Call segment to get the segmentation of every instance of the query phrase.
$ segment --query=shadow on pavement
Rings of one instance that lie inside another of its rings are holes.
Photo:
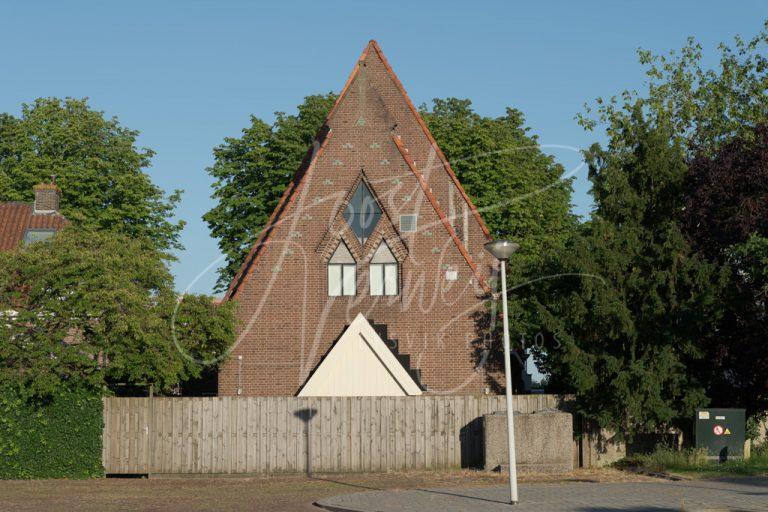
[[[337,484],[339,485],[351,487],[368,490],[377,491],[381,491],[385,489],[356,484],[334,480],[326,478],[321,478],[314,476],[307,477],[312,480],[320,481]]]
[[[718,484],[729,484],[726,490],[731,493],[735,493],[743,495],[759,496],[763,495],[768,496],[768,478],[760,477],[725,477],[721,478],[710,478],[699,480],[684,480],[676,482],[674,485],[685,488],[715,490],[719,489]],[[735,488],[733,486],[742,486],[746,488],[753,487],[758,487],[763,488],[765,492],[756,492],[745,489],[743,490]]]
[[[705,478],[706,481],[718,482],[730,484],[760,487],[765,488],[768,492],[768,477],[754,476],[742,476],[740,477],[727,477]]]
[[[639,507],[630,508],[596,507],[583,507],[575,509],[573,511],[584,512],[668,512],[672,511],[679,512],[681,508],[665,507],[644,507]]]
[[[496,500],[469,495],[449,492],[440,490],[430,489],[414,489],[419,492],[437,494],[444,495],[486,502],[506,504],[509,503],[508,501]]]

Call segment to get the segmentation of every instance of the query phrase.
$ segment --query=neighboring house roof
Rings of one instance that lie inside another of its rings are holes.
[[[5,251],[14,249],[20,245],[28,230],[45,230],[50,229],[58,231],[69,223],[65,217],[58,213],[35,213],[33,203],[17,202],[0,203],[0,250]]]
[[[412,377],[362,314],[358,313],[356,317],[320,363],[300,391],[297,396],[413,396],[422,394],[421,389]]]

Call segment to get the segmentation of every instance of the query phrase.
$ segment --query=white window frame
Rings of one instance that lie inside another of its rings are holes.
[[[327,264],[327,294],[332,297],[343,296],[354,296],[356,293],[356,261],[342,239]]]
[[[371,263],[369,266],[369,274],[370,296],[395,296],[399,294],[399,263]]]
[[[328,282],[328,296],[334,297],[339,296],[352,296],[356,295],[356,264],[337,264],[329,263],[327,272]]]
[[[386,241],[382,240],[369,262],[369,294],[372,296],[395,296],[399,294],[399,263],[395,257]]]

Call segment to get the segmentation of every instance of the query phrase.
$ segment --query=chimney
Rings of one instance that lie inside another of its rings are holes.
[[[55,183],[55,177],[53,177],[51,183],[42,183],[34,186],[33,189],[35,193],[34,212],[37,213],[58,213],[60,204],[61,192],[60,188]]]

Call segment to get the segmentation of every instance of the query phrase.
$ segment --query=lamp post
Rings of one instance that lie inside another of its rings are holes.
[[[513,407],[510,360],[510,342],[508,320],[508,314],[506,280],[506,267],[507,261],[512,254],[519,249],[519,244],[504,239],[485,243],[485,249],[500,261],[501,273],[503,316],[504,365],[505,369],[508,440],[509,462],[510,502],[517,505],[518,499],[514,434]]]

